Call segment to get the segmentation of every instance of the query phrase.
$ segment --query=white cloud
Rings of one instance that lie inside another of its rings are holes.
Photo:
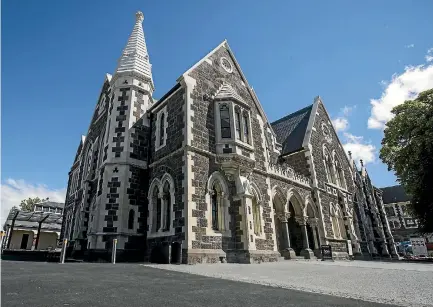
[[[405,48],[414,48],[415,45],[413,44],[408,44],[410,45],[406,45]]]
[[[356,105],[354,106],[344,106],[341,110],[341,114],[342,112],[343,116],[348,117],[356,107]]]
[[[372,106],[371,115],[368,120],[368,128],[373,129],[383,129],[385,125],[393,116],[391,110],[396,106],[401,104],[406,100],[415,99],[420,92],[433,88],[433,63],[429,65],[409,66],[405,68],[404,72],[400,75],[394,74],[390,82],[381,81],[381,84],[385,86],[380,99],[371,99],[370,103]],[[428,52],[426,59],[428,62],[433,61],[433,47]]]
[[[31,197],[48,198],[52,201],[64,202],[66,194],[66,188],[60,189],[52,189],[43,184],[39,184],[35,185],[27,182],[24,180],[8,179],[0,184],[1,194],[1,226],[2,228],[10,209],[14,206],[19,207],[21,200]]]
[[[338,117],[332,120],[333,125],[336,131],[338,132],[342,131],[346,131],[349,127],[349,123],[348,118],[352,112],[356,107],[356,105],[354,106],[344,106],[344,107],[340,109]]]
[[[340,131],[344,131],[348,129],[349,123],[347,119],[342,117],[335,118],[337,119],[332,120],[332,122],[336,131],[338,132]]]
[[[356,136],[350,133],[344,132],[345,143],[343,145],[345,151],[348,152],[350,151],[353,159],[357,162],[361,159],[364,161],[364,164],[375,162],[376,150],[375,146],[364,141],[363,136]]]
[[[433,48],[431,48],[427,51],[427,55],[425,56],[425,60],[428,62],[432,62],[433,60]]]

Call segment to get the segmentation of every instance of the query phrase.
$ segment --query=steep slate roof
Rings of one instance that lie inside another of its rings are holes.
[[[307,107],[297,111],[282,118],[270,124],[271,125],[276,135],[277,140],[282,146],[282,155],[291,153],[296,151],[302,148],[303,141],[307,128],[313,105]]]
[[[384,204],[402,202],[410,201],[411,197],[405,192],[404,188],[400,185],[395,185],[397,186],[393,186],[382,188],[381,189],[383,192],[383,196],[382,196]]]

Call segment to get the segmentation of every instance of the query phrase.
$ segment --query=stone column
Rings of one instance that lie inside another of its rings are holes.
[[[296,220],[301,227],[301,231],[303,240],[303,245],[304,249],[301,252],[301,256],[304,256],[306,260],[307,259],[310,259],[314,257],[314,253],[312,251],[309,247],[308,236],[306,224],[307,224],[308,217],[306,216],[302,216],[300,217],[296,217]]]
[[[288,226],[288,220],[290,217],[290,212],[285,212],[281,213],[277,213],[277,218],[281,224],[282,234],[285,244],[284,248],[282,252],[282,256],[286,259],[293,259],[297,256],[296,255],[294,251],[291,247],[290,236],[290,234]]]
[[[314,249],[315,250],[319,249],[318,239],[316,235],[317,231],[318,223],[318,218],[309,218],[307,222],[309,222],[308,223],[312,229],[313,233]]]

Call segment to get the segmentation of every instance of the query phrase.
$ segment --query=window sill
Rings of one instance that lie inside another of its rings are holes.
[[[230,230],[215,230],[209,227],[207,229],[206,236],[230,236]]]
[[[231,138],[226,138],[228,139],[220,139],[217,143],[217,145],[222,145],[229,144],[238,146],[249,150],[254,151],[254,147],[250,144],[244,142],[240,140]]]
[[[155,152],[156,152],[166,146],[166,143],[162,144],[164,145],[156,146],[155,148]]]

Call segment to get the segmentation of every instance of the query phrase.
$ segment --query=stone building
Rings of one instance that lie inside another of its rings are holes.
[[[150,260],[156,262],[234,262],[251,263],[299,257],[311,258],[320,255],[320,245],[331,245],[334,258],[348,258],[352,250],[355,255],[369,257],[375,253],[385,256],[391,255],[386,246],[391,238],[383,230],[383,222],[375,210],[374,218],[369,218],[374,206],[380,207],[380,195],[367,179],[361,176],[345,153],[321,99],[317,96],[310,106],[270,123],[256,94],[245,77],[228,43],[224,41],[179,77],[173,87],[158,101],[153,98],[154,86],[151,66],[142,28],[143,15],[138,11],[135,25],[113,75],[106,75],[87,135],[82,137],[69,177],[62,235],[70,241],[74,256],[90,259],[107,258],[112,248],[113,239],[117,239],[118,259]],[[375,242],[380,248],[372,249],[371,241]]]
[[[405,191],[402,185],[397,185],[395,186],[385,187],[381,189],[383,193],[383,200],[385,209],[393,235],[396,242],[409,241],[410,237],[417,237],[422,236],[418,230],[418,223],[417,219],[411,216],[409,207],[411,202],[411,198]]]

